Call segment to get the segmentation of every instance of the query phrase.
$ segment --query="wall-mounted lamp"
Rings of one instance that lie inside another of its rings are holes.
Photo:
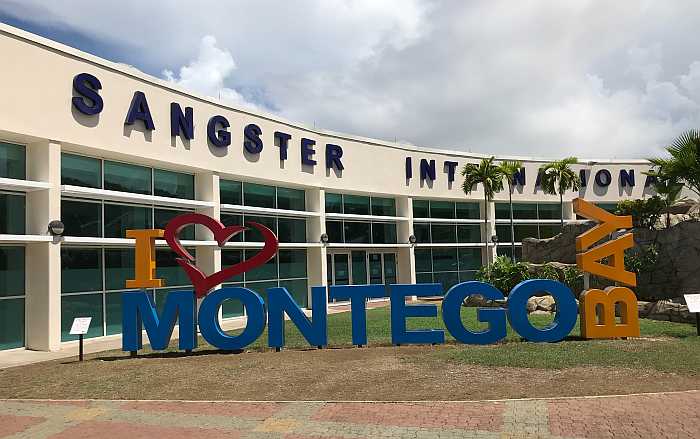
[[[320,237],[320,241],[323,245],[327,245],[329,242],[329,238],[327,234],[326,233],[322,233]]]
[[[65,230],[65,225],[59,220],[52,220],[48,225],[48,229],[49,233],[53,236],[62,236]]]
[[[492,235],[491,240],[492,241],[494,245],[498,245],[499,239],[497,235]]]
[[[417,241],[417,240],[416,236],[412,234],[408,238],[408,242],[412,245],[416,243]]]

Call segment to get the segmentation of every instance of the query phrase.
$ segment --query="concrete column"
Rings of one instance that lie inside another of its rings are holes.
[[[319,243],[321,235],[326,233],[325,216],[325,190],[314,188],[306,190],[306,210],[312,212],[318,213],[320,215],[307,218],[307,241],[310,243]],[[327,286],[327,249],[324,245],[320,247],[309,247],[307,250],[307,273],[309,286]],[[311,304],[310,288],[308,293],[308,303]]]
[[[492,236],[496,234],[495,219],[495,202],[490,202],[485,206],[482,200],[481,204],[482,208],[481,213],[481,224],[482,242],[486,241],[488,244],[486,249],[482,251],[482,264],[485,265],[494,261],[496,257],[496,250],[491,241]],[[483,221],[484,215],[487,215],[488,222],[486,226],[484,226]]]
[[[219,182],[219,176],[210,172],[195,173],[195,198],[200,201],[209,201],[215,204],[211,207],[197,208],[197,212],[211,217],[216,219],[220,219],[220,205]],[[221,270],[221,249],[217,246],[199,246],[195,248],[196,266],[202,270],[204,274],[209,275]],[[207,228],[196,224],[195,238],[199,240],[214,240],[213,233]],[[202,303],[200,298],[197,303]],[[221,309],[219,312],[221,321]]]
[[[575,220],[576,216],[574,212],[573,201],[566,201],[564,202],[563,211],[563,217],[565,221],[568,220]]]
[[[60,239],[54,239],[50,242],[29,243],[25,246],[26,258],[26,287],[25,310],[26,347],[33,350],[50,351],[60,350],[61,336],[61,248]],[[27,145],[27,176],[29,180],[43,181],[51,184],[49,189],[26,193],[26,233],[34,235],[48,235],[48,222],[61,219],[60,171],[61,145],[57,142],[48,140]]]
[[[397,197],[397,215],[408,218],[408,221],[401,221],[398,223],[397,232],[398,243],[408,243],[410,236],[414,234],[413,225],[413,220],[412,197]],[[410,247],[400,247],[398,250],[398,259],[397,263],[398,275],[398,283],[416,284],[415,259],[414,246]]]

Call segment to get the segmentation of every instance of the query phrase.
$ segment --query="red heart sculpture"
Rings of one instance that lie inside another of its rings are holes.
[[[231,226],[224,226],[221,222],[203,214],[190,213],[177,216],[167,223],[164,233],[164,238],[170,248],[180,256],[177,260],[178,264],[183,268],[190,279],[195,290],[196,298],[203,298],[212,288],[237,275],[248,271],[264,264],[274,257],[278,249],[279,243],[277,237],[270,229],[263,225],[255,222],[248,223],[262,233],[265,243],[263,249],[251,258],[228,267],[211,275],[207,276],[192,263],[196,260],[180,243],[179,234],[184,227],[191,224],[199,224],[206,227],[213,232],[215,239],[220,247],[224,246],[232,237],[249,228],[237,225]]]

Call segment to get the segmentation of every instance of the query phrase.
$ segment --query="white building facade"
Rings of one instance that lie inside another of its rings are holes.
[[[514,237],[510,237],[507,190],[485,206],[481,186],[467,196],[462,192],[460,170],[466,163],[479,162],[485,155],[421,148],[313,129],[268,114],[233,108],[215,100],[181,90],[167,82],[0,23],[0,49],[6,62],[0,72],[0,201],[0,349],[58,350],[75,338],[68,334],[73,317],[92,316],[89,337],[119,337],[121,330],[120,296],[125,290],[125,280],[133,277],[133,240],[124,238],[126,229],[162,228],[172,216],[186,212],[202,212],[229,225],[257,221],[273,229],[281,240],[278,255],[266,265],[229,281],[233,285],[243,285],[265,295],[266,287],[286,286],[301,305],[308,305],[310,286],[342,284],[439,282],[445,290],[459,281],[472,279],[478,269],[497,254],[510,254],[512,240],[518,249],[523,237],[550,237],[559,232],[561,213],[558,196],[545,195],[537,183],[538,168],[548,160],[519,157],[496,157],[523,161],[513,195],[516,223]],[[584,183],[581,191],[565,194],[564,221],[575,220],[570,202],[577,195],[608,208],[621,199],[642,198],[653,191],[644,173],[650,165],[640,160],[590,161],[576,165]],[[183,243],[195,251],[198,266],[208,274],[252,256],[261,246],[260,237],[252,231],[220,248],[205,229],[184,230]],[[163,241],[157,250],[158,276],[165,279],[167,287],[151,291],[158,306],[172,289],[188,288],[189,281]],[[223,318],[240,318],[245,312],[237,303],[224,303]],[[52,237],[47,224],[60,219],[66,226],[62,237]]]

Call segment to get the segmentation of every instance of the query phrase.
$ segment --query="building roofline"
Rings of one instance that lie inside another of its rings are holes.
[[[432,147],[426,147],[409,144],[402,144],[355,135],[310,127],[302,123],[291,121],[277,115],[264,111],[236,107],[215,98],[192,92],[165,80],[145,73],[130,65],[111,61],[58,42],[0,22],[0,33],[66,55],[127,76],[174,93],[231,111],[261,118],[274,122],[286,125],[292,128],[304,130],[322,136],[331,137],[336,139],[353,141],[417,153],[441,154],[456,157],[478,159],[494,156],[499,160],[516,160],[547,163],[552,159],[523,156],[500,155],[477,153]],[[603,164],[623,164],[638,165],[649,164],[648,160],[640,159],[588,159],[580,158],[579,163],[588,165]]]

